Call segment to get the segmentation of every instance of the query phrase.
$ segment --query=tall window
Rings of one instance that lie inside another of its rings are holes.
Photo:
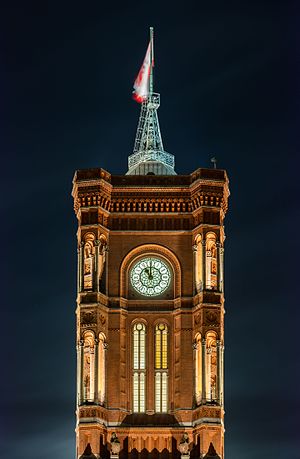
[[[201,335],[197,333],[195,340],[195,392],[196,404],[200,404],[202,397],[202,352],[201,339]]]
[[[145,347],[145,342],[146,328],[143,323],[136,323],[133,327],[133,412],[145,412],[145,388],[146,370]]]
[[[94,344],[95,344],[93,332],[87,331],[84,335],[84,353],[83,360],[84,358],[83,365],[83,398],[84,402],[89,402],[94,401],[94,366],[95,362],[94,357]]]
[[[213,233],[208,233],[206,237],[206,289],[217,290],[217,256],[216,235]]]
[[[155,330],[155,412],[167,412],[168,386],[168,329],[167,325],[163,323],[156,325]]]
[[[206,336],[206,400],[212,401],[217,400],[217,355],[216,340],[216,336],[215,332],[208,332]]]
[[[101,332],[99,335],[98,362],[98,399],[100,404],[104,404],[105,398],[105,338],[104,336]]]

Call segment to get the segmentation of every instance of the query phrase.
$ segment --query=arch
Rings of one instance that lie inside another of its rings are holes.
[[[217,390],[217,377],[218,373],[217,364],[217,333],[214,331],[207,331],[206,336],[206,360],[205,364],[206,372],[206,400],[211,401],[215,401],[218,399]]]
[[[156,255],[160,257],[165,259],[169,264],[173,270],[174,278],[173,293],[173,297],[175,298],[181,295],[181,267],[178,259],[174,253],[169,249],[161,245],[155,244],[143,244],[131,250],[124,258],[121,264],[120,269],[120,296],[128,299],[128,284],[129,286],[128,277],[129,271],[132,264],[134,262],[138,259],[148,255]]]
[[[146,375],[146,324],[142,321],[134,321],[131,326],[132,346],[132,363],[133,403],[133,412],[145,412],[146,405],[146,395],[145,391]]]
[[[195,399],[197,405],[201,404],[202,396],[202,343],[202,338],[200,333],[196,333],[194,343],[195,355],[194,359],[195,365]]]
[[[95,336],[94,331],[88,330],[83,333],[83,363],[82,376],[83,398],[83,402],[89,402],[94,401],[94,396],[95,388],[94,384],[95,366]]]
[[[169,353],[168,332],[169,328],[165,321],[161,321],[156,324],[154,329],[155,337],[155,412],[167,412],[168,406],[168,381]]]
[[[194,241],[195,241],[194,248],[195,254],[194,261],[194,265],[195,277],[194,275],[196,290],[199,294],[203,289],[204,278],[203,267],[203,245],[202,243],[203,239],[201,235],[202,234],[197,234]]]
[[[206,289],[213,290],[217,290],[218,284],[217,278],[218,274],[217,261],[217,235],[213,232],[208,232],[206,235],[205,263],[206,265],[206,274],[205,278],[206,282]]]
[[[103,405],[105,401],[106,381],[106,345],[106,338],[104,334],[105,333],[100,332],[98,336],[99,337],[98,348],[98,372],[97,385],[98,383],[97,392],[97,397],[100,404]]]
[[[83,237],[84,244],[83,245],[83,286],[84,290],[92,290],[93,288],[94,275],[95,259],[95,233],[86,233]]]

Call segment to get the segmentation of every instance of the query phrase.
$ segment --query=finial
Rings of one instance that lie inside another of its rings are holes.
[[[210,161],[211,161],[212,164],[213,162],[213,168],[216,169],[217,167],[216,168],[217,163],[217,159],[214,157],[212,157]]]

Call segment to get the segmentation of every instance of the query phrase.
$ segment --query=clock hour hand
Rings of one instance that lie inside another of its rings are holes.
[[[149,279],[151,280],[153,278],[152,273],[152,262],[150,259],[150,272]]]

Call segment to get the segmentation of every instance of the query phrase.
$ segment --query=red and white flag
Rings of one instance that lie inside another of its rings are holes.
[[[142,66],[134,83],[133,97],[138,103],[142,103],[147,97],[149,93],[150,75],[153,65],[154,67],[154,61],[152,57],[152,64],[151,59],[152,52],[151,48],[152,44],[150,40],[147,50]]]

